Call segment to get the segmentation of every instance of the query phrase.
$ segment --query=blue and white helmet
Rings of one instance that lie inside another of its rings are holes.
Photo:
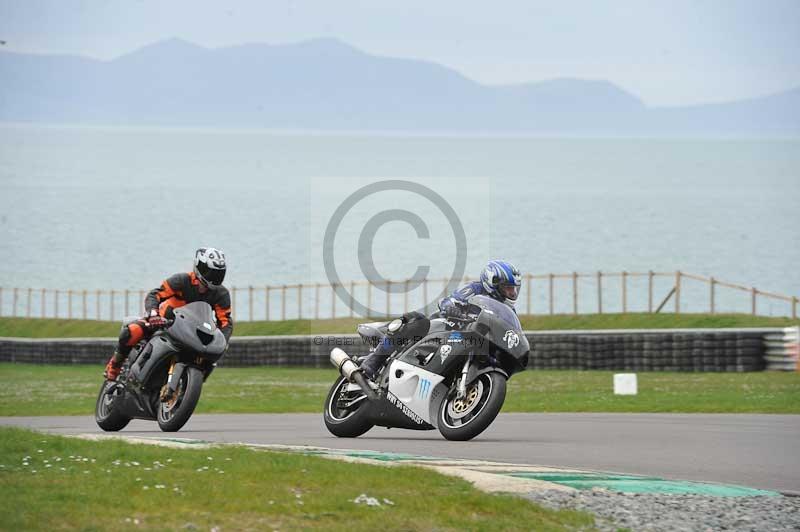
[[[519,270],[509,262],[500,260],[491,260],[481,273],[480,278],[482,284],[488,295],[500,301],[513,306],[518,297],[521,285],[521,276]]]

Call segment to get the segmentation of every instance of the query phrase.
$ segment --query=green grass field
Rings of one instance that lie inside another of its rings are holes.
[[[525,371],[511,378],[503,412],[695,412],[718,413],[800,413],[800,372],[720,373],[677,373],[647,372],[639,373],[639,394],[635,396],[614,396],[612,386],[612,371],[561,371]],[[197,411],[205,413],[238,413],[321,412],[325,396],[336,375],[335,369],[277,368],[223,368],[218,369],[205,384]],[[0,367],[0,416],[37,415],[91,415],[102,380],[102,366],[47,366],[3,363]]]
[[[755,316],[743,314],[662,314],[631,313],[627,314],[616,314],[520,316],[524,330],[607,329],[684,328],[745,327],[782,327],[800,325],[800,320]],[[119,335],[119,322],[25,318],[7,318],[0,318],[0,337],[60,338],[75,337],[113,337]],[[337,319],[333,320],[301,320],[246,322],[236,322],[234,336],[355,333],[356,324],[369,320],[359,319]]]
[[[471,487],[469,483],[420,468],[404,466],[390,468],[341,462],[315,457],[251,450],[240,447],[216,447],[208,449],[176,449],[111,441],[86,441],[3,427],[0,436],[0,530],[291,530],[304,529],[335,530],[379,530],[387,528],[409,530],[573,530],[590,528],[594,520],[588,513],[548,510],[523,499],[505,495],[487,495]],[[380,507],[352,502],[362,494],[378,499]]]

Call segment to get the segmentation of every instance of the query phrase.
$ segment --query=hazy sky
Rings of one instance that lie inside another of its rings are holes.
[[[8,42],[2,49],[13,51],[72,53],[108,59],[164,38],[179,37],[211,48],[250,42],[283,43],[324,36],[337,37],[371,54],[426,59],[449,66],[484,84],[503,84],[543,80],[556,77],[573,77],[610,80],[654,105],[674,105],[727,100],[772,93],[800,85],[800,0],[781,0],[557,1],[519,0],[507,1],[427,0],[377,1],[337,0],[209,1],[185,0],[159,1],[145,0],[67,1],[55,0],[0,0],[0,39]]]

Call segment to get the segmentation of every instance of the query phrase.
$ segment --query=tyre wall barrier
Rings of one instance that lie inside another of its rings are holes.
[[[773,333],[769,333],[765,335],[765,356],[767,369],[774,370],[800,370],[800,327],[789,327]]]
[[[781,329],[715,329],[685,330],[618,331],[563,331],[541,332],[529,334],[533,347],[528,369],[559,369],[706,372],[727,372],[758,371],[766,369],[765,348],[765,336]]]
[[[528,369],[563,369],[649,371],[710,371],[717,372],[758,371],[766,369],[796,369],[796,358],[768,364],[776,349],[787,349],[781,342],[787,337],[784,329],[677,329],[643,330],[545,331],[525,332],[532,346]],[[366,354],[370,347],[356,335],[333,335],[329,336],[277,336],[233,338],[229,349],[219,364],[227,367],[263,366],[331,367],[328,358],[331,349],[338,346],[352,355]],[[112,352],[117,339],[34,339],[0,338],[0,362],[52,364],[104,364]],[[797,356],[789,347],[789,356]]]

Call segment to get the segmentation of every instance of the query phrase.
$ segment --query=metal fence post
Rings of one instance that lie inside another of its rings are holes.
[[[101,296],[101,292],[98,288],[98,290],[96,290],[96,319],[99,321],[101,318],[100,312],[101,304],[100,300]]]
[[[15,287],[13,290],[13,305],[11,317],[15,317],[17,316],[18,298],[18,288]]]
[[[598,313],[601,314],[603,313],[602,304],[602,272],[598,270],[597,275],[597,286],[598,308]]]
[[[54,318],[58,319],[59,315],[59,304],[60,290],[56,288],[55,292],[54,311]],[[1,300],[0,302],[0,307],[1,305]]]
[[[752,315],[756,316],[757,310],[757,296],[758,292],[756,288],[752,286],[751,291],[751,309]]]
[[[319,320],[319,315],[320,293],[320,284],[316,282],[315,287],[315,305],[314,316],[315,320]]]
[[[628,274],[627,271],[623,271],[621,275],[622,279],[621,278],[622,288],[622,313],[625,314],[627,313],[627,278]]]
[[[141,290],[138,292],[139,308],[138,313],[143,314],[145,310],[145,306],[144,302],[145,298],[144,292],[145,291]]]
[[[31,306],[32,292],[32,288],[28,288],[27,292],[26,317],[29,318],[31,317]]]
[[[573,290],[573,314],[576,315],[578,314],[578,276],[577,272],[573,272],[572,278]]]
[[[648,273],[648,312],[651,313],[653,312],[653,285],[654,273],[651,269]]]
[[[251,284],[249,287],[248,285],[248,311],[249,321],[253,322],[253,296],[254,292]]]
[[[270,295],[271,287],[267,285],[266,287],[265,285],[265,320],[268,321],[270,320]]]
[[[714,277],[710,277],[710,313],[715,315],[715,289],[716,281]]]
[[[124,293],[124,303],[125,307],[123,313],[123,319],[127,313],[128,314],[130,308],[129,299],[129,292],[130,292],[127,288]]]
[[[284,284],[281,288],[281,320],[284,321],[286,320],[286,290],[287,286]]]
[[[112,288],[112,290],[110,290],[110,300],[109,315],[110,321],[114,321],[114,296],[115,292]]]
[[[85,321],[87,318],[87,314],[88,310],[87,305],[87,290],[84,289],[82,292],[82,317]]]
[[[797,319],[797,311],[798,297],[794,296],[792,298],[792,317],[793,319]]]
[[[302,283],[298,283],[297,287],[298,309],[298,319],[302,319],[302,290],[303,286]]]
[[[680,313],[680,306],[681,284],[681,279],[682,275],[680,271],[676,271],[675,276],[675,313],[678,314]]]
[[[390,317],[391,313],[390,314],[391,296],[391,281],[387,279],[386,284],[386,318]]]
[[[554,276],[551,272],[548,279],[549,285],[549,314],[552,315],[554,314]]]
[[[42,288],[44,289],[41,289],[40,298],[40,318],[44,318],[46,314],[46,289]]]
[[[354,300],[355,282],[351,281],[350,285],[349,304],[349,310],[350,310],[349,314],[350,318],[354,318]]]
[[[533,287],[533,280],[532,276],[529,272],[526,276],[527,281],[526,296],[526,307],[528,316],[533,314],[531,308],[531,302]]]

